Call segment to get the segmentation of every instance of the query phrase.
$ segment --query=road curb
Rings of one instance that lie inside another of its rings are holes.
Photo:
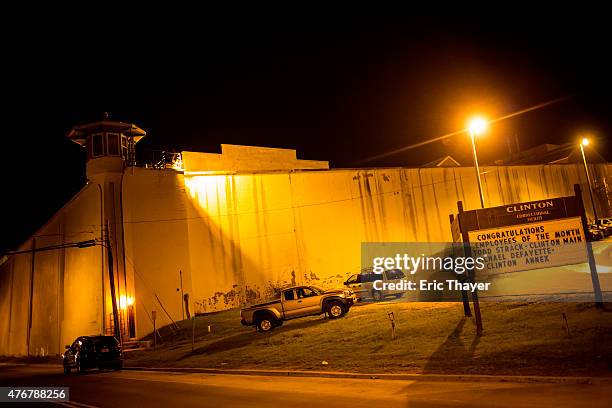
[[[556,383],[579,384],[612,384],[612,377],[554,377],[544,376],[472,375],[418,374],[376,374],[341,372],[309,371],[263,370],[200,368],[150,367],[124,367],[124,370],[160,372],[189,373],[216,374],[268,376],[305,377],[363,379],[427,381],[458,381],[481,382],[503,382],[526,383]]]
[[[25,366],[36,367],[51,368],[62,367],[62,363],[43,363],[21,362],[2,362],[1,364],[0,362],[0,367],[11,367],[13,366],[18,367]]]

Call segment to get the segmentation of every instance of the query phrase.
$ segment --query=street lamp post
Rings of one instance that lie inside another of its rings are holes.
[[[487,124],[486,120],[477,117],[470,120],[468,127],[472,145],[473,158],[477,179],[481,208],[485,208],[480,173],[475,144],[475,136],[482,134],[486,130]],[[483,330],[481,314],[478,297],[477,290],[473,290],[472,293],[472,298],[474,309],[474,314],[476,322],[477,334],[479,336],[481,335]],[[475,272],[473,268],[468,275],[469,280],[473,283],[475,283]],[[471,248],[468,244],[465,250],[465,256],[471,256]],[[462,206],[460,206],[460,213],[462,210]]]
[[[595,220],[595,224],[597,224],[598,219],[595,202],[594,201],[593,193],[586,159],[584,150],[584,146],[589,145],[589,141],[586,137],[581,140],[580,146],[584,167],[585,172],[589,189],[590,198],[592,206],[594,216]]]
[[[481,179],[477,157],[476,149],[475,144],[475,136],[483,133],[486,129],[487,123],[484,119],[480,118],[475,118],[470,121],[468,128],[471,140],[473,157],[474,164],[477,177],[478,186],[481,208],[485,208],[484,202],[484,198],[482,188]]]

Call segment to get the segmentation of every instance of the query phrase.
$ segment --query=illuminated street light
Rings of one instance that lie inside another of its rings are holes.
[[[592,187],[589,174],[588,169],[587,163],[584,150],[584,146],[588,146],[590,142],[588,138],[582,138],[580,145],[581,152],[583,160],[584,168],[587,180],[591,202],[593,210],[593,214],[595,219],[595,224],[597,224],[598,218],[595,203],[594,201]]]
[[[477,136],[485,132],[487,128],[487,122],[484,118],[477,117],[470,120],[469,125],[469,129],[471,133]]]
[[[475,145],[475,136],[479,136],[485,132],[487,128],[487,121],[480,117],[476,117],[471,119],[468,125],[468,128],[471,140],[472,146],[473,158],[475,169],[477,176],[478,187],[481,205],[482,209],[485,207],[480,174]]]

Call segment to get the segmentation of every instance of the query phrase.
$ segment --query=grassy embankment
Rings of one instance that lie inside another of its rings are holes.
[[[462,305],[450,303],[422,303],[384,302],[353,307],[346,317],[336,320],[326,320],[321,317],[304,318],[288,322],[269,333],[260,333],[240,325],[237,310],[199,316],[196,321],[195,349],[192,353],[191,341],[192,327],[189,321],[179,322],[180,330],[172,332],[168,326],[161,330],[164,341],[156,351],[130,352],[126,364],[132,366],[278,369],[383,372],[561,375],[611,375],[612,349],[612,310],[596,310],[592,304],[570,303],[482,303],[484,336],[476,336],[473,319],[462,319]],[[395,312],[397,337],[392,340],[387,312]],[[562,313],[567,315],[569,331],[568,337]],[[212,322],[211,334],[206,328]]]

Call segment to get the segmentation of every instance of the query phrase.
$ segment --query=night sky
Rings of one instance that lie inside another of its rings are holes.
[[[5,51],[3,83],[4,157],[8,165],[2,173],[3,210],[0,249],[13,249],[32,233],[84,185],[85,156],[80,147],[64,138],[71,126],[102,118],[103,112],[110,112],[112,119],[135,123],[149,132],[138,148],[219,152],[221,143],[290,148],[298,150],[298,158],[329,160],[332,167],[417,166],[448,154],[470,165],[469,138],[461,136],[365,164],[362,159],[462,129],[468,116],[481,112],[490,119],[556,98],[571,97],[563,102],[493,125],[486,137],[478,141],[479,157],[484,164],[506,155],[506,138],[517,135],[523,149],[542,143],[568,143],[585,131],[596,137],[594,147],[609,160],[607,139],[612,130],[610,36],[607,21],[593,17],[537,18],[408,18],[391,22],[376,18],[338,19],[299,18],[293,14],[291,18],[205,18],[197,25],[192,21],[177,25],[117,18],[106,22],[79,19],[60,30],[48,30],[31,40],[13,39]]]

